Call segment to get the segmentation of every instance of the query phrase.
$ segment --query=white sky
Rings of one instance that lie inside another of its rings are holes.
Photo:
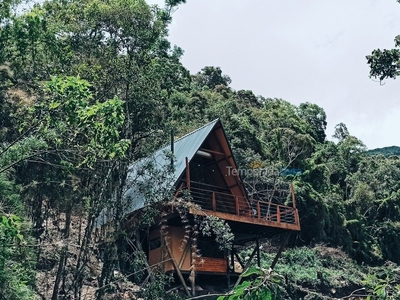
[[[328,117],[327,137],[332,136],[334,126],[340,122],[346,123],[350,133],[363,141],[369,149],[400,144],[400,101],[399,96],[400,80],[387,80],[383,86],[368,77],[369,71],[365,58],[374,48],[393,48],[395,35],[400,34],[400,5],[394,0],[264,0],[187,0],[186,4],[180,6],[173,16],[173,22],[170,28],[170,41],[182,48],[185,52],[182,62],[192,73],[196,73],[205,66],[219,66],[232,80],[231,87],[236,90],[244,89],[253,91],[256,95],[281,98],[297,105],[307,101],[323,107]],[[163,0],[148,0],[149,3],[163,5]]]

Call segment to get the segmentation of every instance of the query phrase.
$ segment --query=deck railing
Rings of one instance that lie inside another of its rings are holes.
[[[295,204],[293,189],[291,185],[291,194],[293,206],[287,206],[275,203],[264,201],[251,201],[244,197],[232,195],[228,191],[224,191],[220,188],[205,184],[191,181],[190,186],[190,190],[191,202],[192,202],[198,205],[204,210],[222,213],[226,213],[243,217],[254,219],[255,223],[259,220],[264,220],[272,222],[299,225],[298,213]]]

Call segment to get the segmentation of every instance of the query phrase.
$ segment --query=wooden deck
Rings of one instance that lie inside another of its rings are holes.
[[[202,184],[191,183],[190,188],[191,202],[198,205],[198,209],[193,206],[190,210],[190,214],[201,215],[213,215],[218,217],[227,221],[237,222],[277,228],[296,231],[300,231],[300,225],[298,212],[295,206],[293,187],[291,187],[291,193],[293,206],[286,206],[270,202],[256,201],[252,202],[248,199],[223,192],[214,190],[209,186]]]

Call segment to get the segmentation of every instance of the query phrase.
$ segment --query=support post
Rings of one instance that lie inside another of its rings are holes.
[[[231,283],[230,279],[231,275],[230,273],[229,258],[228,252],[229,251],[225,250],[225,255],[227,263],[227,288],[230,289],[230,285]]]
[[[128,241],[128,244],[131,246],[133,250],[138,251],[138,250],[144,252],[143,249],[142,245],[140,241],[140,231],[138,230],[136,230],[135,235],[135,244],[133,244],[133,242]],[[148,272],[148,275],[153,282],[155,279],[154,275],[147,259],[145,261],[145,265]],[[148,238],[149,233],[147,230],[146,234],[146,238]],[[163,271],[164,269],[164,263],[163,265]],[[148,250],[147,248],[146,250]]]
[[[168,244],[168,243],[165,242],[165,246],[167,249],[168,254],[170,257],[175,270],[186,292],[189,297],[191,296],[190,292],[188,288],[181,272],[173,256],[170,248]]]
[[[235,273],[235,265],[234,261],[235,255],[234,257],[235,250],[232,245],[232,250],[230,252],[231,255],[231,259],[230,260],[233,273]]]
[[[193,275],[191,279],[192,297],[193,296],[194,298],[196,290],[195,289],[195,280],[196,276],[195,272],[196,272],[195,266],[192,272],[193,272]]]
[[[245,266],[243,262],[235,250],[234,254],[235,256],[242,268],[244,271]]]
[[[257,266],[260,267],[260,259],[261,261],[260,256],[260,249],[259,240],[257,237],[256,241],[257,255]]]
[[[291,231],[287,232],[285,237],[282,242],[278,251],[272,263],[271,262],[270,270],[273,270],[283,250],[289,238]]]
[[[189,191],[190,191],[190,174],[189,161],[187,156],[185,160],[186,160],[186,186]]]
[[[300,224],[299,217],[297,209],[294,209],[294,216],[295,224],[299,226],[300,229]]]
[[[250,257],[248,261],[243,269],[243,273],[247,270],[246,269],[250,266],[251,261],[256,253],[257,250],[256,246],[253,251],[250,256]],[[233,288],[234,288],[239,285],[240,281],[241,281],[242,277],[243,274],[242,273],[237,280]]]

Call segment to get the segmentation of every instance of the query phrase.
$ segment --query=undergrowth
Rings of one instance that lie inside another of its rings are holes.
[[[285,278],[283,284],[286,291],[288,299],[320,299],[321,295],[332,297],[341,297],[346,296],[355,290],[362,287],[367,274],[369,272],[367,268],[356,264],[338,249],[320,246],[312,248],[305,247],[291,248],[283,252],[275,267],[274,271]],[[261,267],[267,269],[269,268],[276,254],[276,251],[261,251]],[[240,253],[244,260],[250,254],[251,249],[248,249]]]

